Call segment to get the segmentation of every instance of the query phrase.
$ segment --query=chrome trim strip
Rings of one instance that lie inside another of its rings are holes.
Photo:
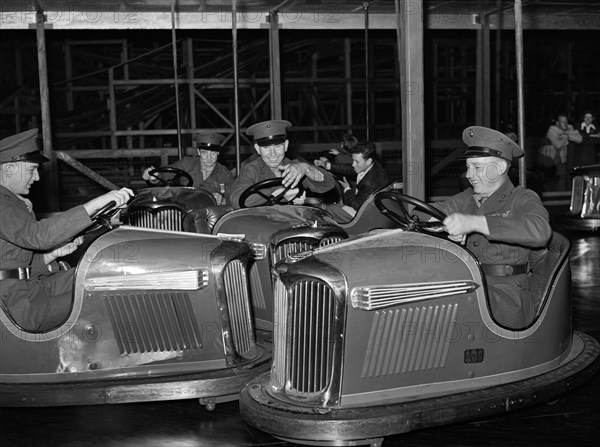
[[[443,297],[457,295],[461,295],[471,293],[480,286],[470,279],[464,281],[449,281],[378,286],[360,287],[353,288],[351,292],[351,299],[352,307],[357,309],[370,311],[407,303],[411,303]]]
[[[87,279],[84,284],[84,288],[89,291],[106,291],[129,290],[199,290],[208,286],[208,271],[203,269],[198,270],[173,271],[169,272],[153,272],[115,276],[107,276]]]

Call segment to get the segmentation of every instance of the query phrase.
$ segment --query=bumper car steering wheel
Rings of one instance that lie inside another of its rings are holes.
[[[396,192],[390,191],[383,191],[376,194],[374,201],[379,211],[402,228],[406,230],[420,232],[425,231],[434,233],[445,232],[442,222],[446,217],[444,213],[431,205],[413,197]],[[435,221],[422,220],[419,216],[411,213],[416,210],[422,212],[438,220]],[[395,209],[391,209],[384,201],[389,199],[398,205]],[[406,204],[412,205],[413,209],[409,212]]]
[[[158,180],[154,183],[149,180],[146,180],[146,184],[150,187],[161,186],[184,186],[191,187],[193,184],[193,180],[190,174],[180,169],[172,167],[164,167],[151,170],[148,174],[151,178]],[[165,179],[155,174],[159,174],[162,173],[174,174],[171,178]],[[180,183],[182,178],[186,180],[185,184]]]
[[[265,193],[264,190],[281,187],[283,178],[273,178],[258,182],[248,187],[241,195],[239,200],[240,208],[248,208],[246,202],[251,195],[258,195],[263,198],[265,202],[253,206],[257,207],[260,206],[283,205],[293,204],[293,199],[289,201],[284,198],[285,194],[292,188],[285,187],[283,191],[276,196],[270,195]],[[299,189],[299,195],[303,189],[300,183],[295,187]]]

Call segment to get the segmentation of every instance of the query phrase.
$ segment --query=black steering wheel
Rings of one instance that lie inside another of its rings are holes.
[[[113,229],[113,224],[112,226],[111,220],[120,212],[120,208],[116,206],[116,202],[113,200],[108,203],[101,208],[97,211],[91,216],[92,224],[86,229],[84,233],[89,233],[97,230],[103,227],[109,229]]]
[[[253,195],[258,195],[265,199],[265,202],[260,204],[254,205],[255,207],[261,206],[282,205],[293,204],[292,200],[288,201],[284,198],[285,194],[292,188],[285,187],[283,191],[276,196],[264,194],[263,190],[274,188],[283,186],[282,185],[283,178],[273,178],[258,182],[248,187],[241,195],[239,200],[240,208],[247,208],[246,202],[249,197]],[[303,188],[300,182],[296,187],[301,192]]]
[[[150,187],[154,187],[158,184],[160,186],[184,186],[191,187],[193,184],[193,180],[190,174],[180,169],[172,167],[164,167],[151,170],[148,175],[157,180],[157,182],[153,184],[150,180],[146,180],[147,185]],[[154,174],[164,173],[175,174],[170,178],[166,180]],[[181,184],[181,179],[186,178],[186,184]]]
[[[431,205],[413,197],[396,192],[390,191],[383,191],[376,194],[374,198],[375,204],[380,212],[400,226],[402,228],[407,230],[420,232],[424,230],[430,232],[445,232],[442,222],[446,217],[444,213]],[[410,214],[414,210],[423,212],[439,221],[433,221],[421,220],[418,215]],[[390,200],[398,204],[397,209],[390,209],[384,202],[384,200]],[[410,213],[405,204],[412,204],[413,208]]]

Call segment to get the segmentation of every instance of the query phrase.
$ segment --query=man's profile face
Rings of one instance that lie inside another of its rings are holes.
[[[260,146],[256,144],[254,145],[257,152],[263,160],[269,167],[274,168],[278,167],[282,163],[289,143],[287,139],[284,143],[276,144],[268,146]]]
[[[15,162],[13,163],[6,163],[1,165],[1,175],[0,184],[11,191],[16,194],[25,195],[29,194],[32,184],[40,179],[38,171],[39,163],[21,162]]]
[[[355,172],[358,174],[365,171],[372,165],[373,161],[369,158],[365,160],[362,153],[356,153],[352,155],[352,166]]]
[[[471,184],[475,193],[485,195],[490,194],[496,190],[503,180],[503,173],[507,170],[506,162],[501,159],[494,157],[476,157],[465,160],[467,168],[466,177]]]

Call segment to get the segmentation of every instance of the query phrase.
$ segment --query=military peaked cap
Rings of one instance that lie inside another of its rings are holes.
[[[524,156],[524,151],[516,142],[506,135],[498,131],[489,128],[477,126],[470,126],[463,131],[462,139],[468,147],[466,151],[460,158],[485,157],[492,156],[505,159],[511,162],[513,158]]]
[[[0,164],[6,163],[17,162],[43,163],[50,160],[42,154],[38,147],[37,142],[38,129],[32,129],[0,140]]]

